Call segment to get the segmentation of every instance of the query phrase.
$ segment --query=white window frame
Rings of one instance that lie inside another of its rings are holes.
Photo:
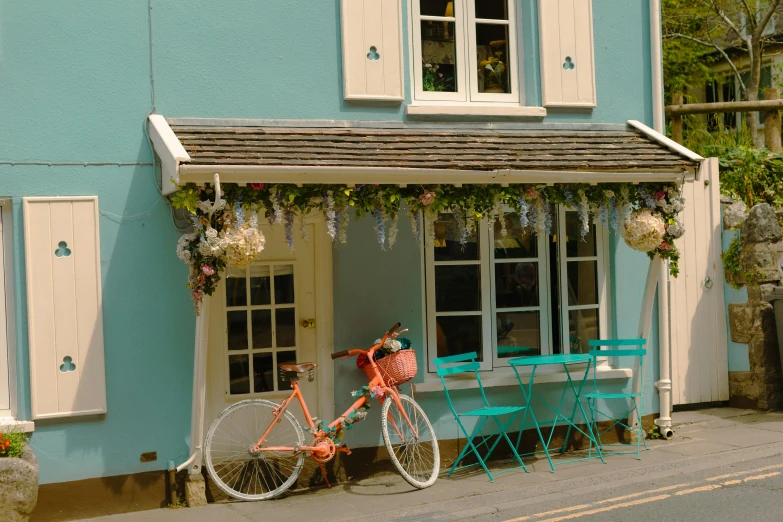
[[[431,241],[425,239],[424,262],[428,371],[433,374],[436,370],[432,361],[437,357],[437,316],[453,316],[480,315],[474,312],[437,312],[435,301],[435,267],[447,265],[479,265],[481,269],[480,279],[481,287],[482,346],[477,346],[474,352],[483,354],[480,371],[501,371],[509,366],[508,359],[498,357],[495,343],[497,326],[496,313],[506,311],[539,311],[541,354],[545,355],[553,352],[550,284],[551,276],[548,236],[538,237],[538,258],[495,259],[493,243],[486,220],[482,220],[476,227],[479,245],[479,260],[467,261],[434,261],[435,248]],[[597,308],[599,320],[598,338],[605,338],[612,328],[609,322],[610,313],[609,264],[609,231],[600,223],[595,223],[596,255],[566,258],[565,241],[558,241],[559,260],[558,267],[561,284],[560,297],[561,342],[560,353],[570,354],[568,311],[576,309]],[[511,262],[530,261],[538,263],[539,305],[534,307],[502,308],[495,307],[495,263]],[[593,259],[597,264],[598,305],[568,305],[568,292],[563,292],[562,286],[567,280],[567,262]],[[566,236],[565,212],[576,212],[560,205],[558,209],[558,228],[555,232],[561,238]],[[607,358],[599,358],[599,365],[607,366]]]
[[[524,104],[524,94],[520,90],[523,83],[523,55],[518,34],[522,25],[517,15],[515,0],[507,0],[508,21],[475,18],[475,5],[473,0],[454,0],[454,16],[450,17],[441,16],[421,15],[420,0],[410,0],[409,11],[412,56],[411,65],[413,69],[411,76],[414,80],[414,102],[433,102],[437,104],[462,105],[519,106]],[[456,55],[455,72],[457,79],[457,92],[432,92],[423,90],[423,67],[421,21],[435,21],[455,24],[455,34],[454,38]],[[508,26],[508,55],[507,62],[513,66],[509,75],[510,93],[478,93],[478,70],[476,32],[476,23]]]
[[[2,419],[17,419],[17,407],[16,342],[13,314],[14,309],[13,246],[12,207],[12,200],[8,198],[0,198],[0,282],[3,286],[0,290],[2,297],[0,301],[0,321],[4,322],[0,328],[0,359],[5,362],[0,364],[0,386],[8,386],[8,408],[0,408],[0,425],[3,425]]]

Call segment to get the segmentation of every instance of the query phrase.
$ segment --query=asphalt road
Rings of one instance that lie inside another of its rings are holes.
[[[543,522],[578,521],[582,522],[637,521],[662,519],[713,522],[727,520],[754,520],[777,521],[783,520],[783,455],[755,458],[749,453],[749,460],[736,464],[729,464],[705,470],[694,468],[681,469],[679,474],[647,483],[624,486],[612,485],[589,494],[567,496],[560,501],[555,509],[535,505],[502,510],[490,516],[476,516],[474,520],[489,520]]]

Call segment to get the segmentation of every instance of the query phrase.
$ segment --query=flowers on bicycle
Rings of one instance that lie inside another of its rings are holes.
[[[357,368],[362,369],[369,365],[370,363],[369,359],[366,354],[363,353],[357,356],[356,364]]]
[[[373,386],[371,389],[372,394],[376,397],[378,398],[382,398],[385,394],[385,392],[383,388],[379,386]]]

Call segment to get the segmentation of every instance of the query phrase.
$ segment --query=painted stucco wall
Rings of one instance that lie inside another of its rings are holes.
[[[163,468],[168,460],[182,461],[186,457],[189,432],[194,317],[184,284],[187,270],[175,257],[174,248],[178,235],[155,186],[151,155],[144,131],[146,115],[154,108],[161,115],[182,117],[401,120],[404,108],[347,104],[342,100],[338,0],[234,1],[229,4],[200,0],[186,2],[127,2],[38,0],[34,2],[0,1],[0,196],[14,198],[14,251],[19,417],[30,418],[30,402],[21,196],[98,195],[103,214],[100,220],[108,412],[105,416],[38,422],[31,442],[41,463],[41,483],[114,475]],[[398,319],[408,324],[413,337],[423,338],[422,319],[418,307],[421,286],[418,248],[401,227],[400,242],[392,253],[379,251],[367,222],[352,226],[349,246],[335,254],[336,346],[348,346],[363,342],[378,331],[374,322],[355,319],[377,317],[381,328]],[[623,122],[632,118],[650,122],[648,2],[593,1],[598,107],[593,111],[551,113],[544,121]],[[523,0],[527,100],[531,105],[539,102],[535,0]],[[621,334],[637,321],[636,291],[645,277],[629,268],[613,269],[613,280],[621,281],[625,295],[613,298]],[[356,266],[377,282],[405,280],[404,295],[394,285],[390,296],[371,297],[368,282],[355,277]],[[426,407],[436,412],[438,429],[450,430],[445,413],[431,395],[422,397]],[[613,266],[638,259],[622,246],[615,248]],[[492,390],[498,402],[517,400],[516,389]],[[157,462],[139,463],[140,452],[158,451]],[[336,385],[339,398],[356,386],[349,380]],[[9,165],[14,162],[49,162],[53,165]],[[87,162],[88,166],[61,166],[58,162]],[[105,162],[125,166],[96,166]]]
[[[728,372],[741,372],[750,371],[749,352],[749,348],[747,343],[737,343],[732,340],[728,317],[728,305],[744,303],[748,302],[747,288],[744,286],[739,289],[734,288],[726,282],[724,277],[724,290],[727,318],[726,324],[728,345]],[[728,230],[723,230],[721,235],[722,239],[722,252],[726,252],[732,241],[739,233],[738,231]]]

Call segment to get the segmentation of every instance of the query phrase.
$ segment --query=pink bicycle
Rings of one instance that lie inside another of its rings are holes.
[[[224,409],[210,426],[205,443],[205,456],[208,473],[217,486],[228,495],[241,500],[260,500],[273,498],[283,493],[295,483],[302,469],[305,456],[309,454],[320,466],[326,480],[323,464],[329,461],[339,452],[350,454],[350,450],[340,442],[344,427],[366,416],[365,405],[372,396],[382,401],[381,432],[391,461],[408,484],[420,489],[431,486],[437,478],[440,465],[438,444],[431,424],[421,407],[409,396],[401,394],[397,386],[387,381],[374,360],[374,352],[401,333],[397,322],[375,345],[366,350],[353,349],[332,354],[332,359],[366,355],[374,376],[354,403],[345,413],[329,424],[322,421],[316,422],[310,414],[297,382],[300,375],[306,374],[313,380],[316,363],[279,364],[281,376],[291,382],[292,394],[278,404],[265,400],[251,399],[238,402]],[[287,409],[294,399],[299,402],[313,440],[307,446],[302,428],[294,416]]]

